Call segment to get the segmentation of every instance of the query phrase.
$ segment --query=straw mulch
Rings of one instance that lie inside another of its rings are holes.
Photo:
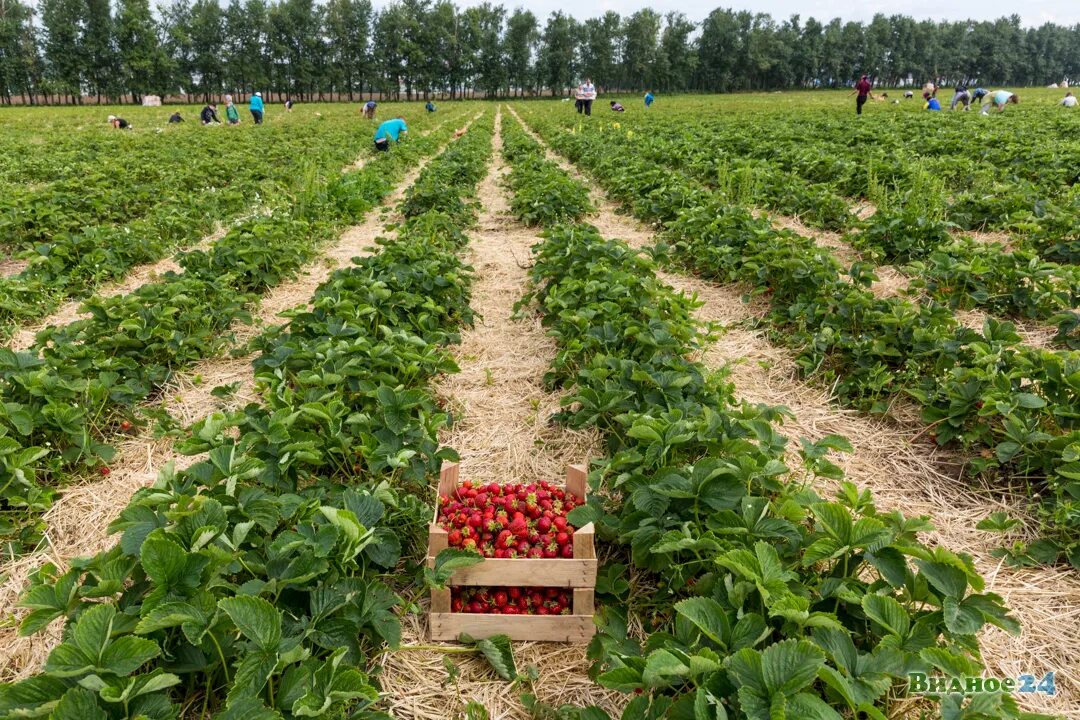
[[[1010,318],[1006,320],[1013,324],[1023,343],[1031,347],[1047,349],[1053,347],[1053,339],[1056,334],[1056,329],[1051,326],[1028,320]],[[954,315],[960,324],[977,331],[981,332],[989,314],[981,310],[954,310]]]
[[[26,260],[7,256],[6,253],[0,253],[0,277],[8,277],[16,275],[24,271],[30,263]]]
[[[531,245],[540,241],[535,232],[522,227],[510,216],[506,192],[499,183],[506,170],[498,153],[502,136],[496,131],[496,160],[478,191],[483,210],[470,239],[467,259],[476,271],[471,304],[477,315],[475,327],[464,331],[456,354],[462,371],[439,380],[437,392],[455,411],[455,424],[439,439],[461,455],[461,478],[489,482],[508,482],[563,478],[567,464],[582,462],[598,454],[598,438],[594,432],[572,432],[547,420],[559,407],[559,395],[545,391],[542,380],[556,349],[534,316],[515,321],[512,308],[526,287]],[[389,651],[383,656],[380,680],[384,693],[384,708],[397,718],[441,720],[460,717],[469,701],[480,702],[496,720],[529,718],[518,697],[527,690],[546,703],[597,704],[618,715],[623,696],[602,689],[588,678],[584,645],[554,643],[513,643],[519,671],[535,665],[540,679],[530,688],[518,687],[498,678],[481,658],[455,652],[456,644],[441,644],[446,651],[428,649],[425,614],[403,617],[403,644],[426,649]],[[444,661],[451,661],[460,671],[460,677],[452,684]]]

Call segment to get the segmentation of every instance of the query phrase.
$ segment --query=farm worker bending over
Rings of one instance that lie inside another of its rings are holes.
[[[1006,90],[999,90],[992,95],[990,101],[982,106],[981,114],[987,114],[991,105],[995,107],[999,113],[1004,112],[1005,106],[1010,103],[1019,104],[1019,99],[1017,95]]]
[[[117,117],[113,115],[108,115],[107,121],[113,128],[118,129],[129,129],[131,126],[125,119]]]
[[[580,85],[577,90],[575,107],[579,115],[583,112],[587,116],[591,116],[592,101],[597,97],[596,87],[592,84],[591,78],[586,78],[585,82]]]
[[[1063,106],[1071,108],[1072,107],[1076,107],[1078,103],[1077,99],[1070,90],[1059,104]]]
[[[651,92],[646,92],[644,97],[644,101],[646,108],[649,108],[654,101],[654,97]]]
[[[183,118],[179,112],[174,112],[170,117],[168,121],[169,124],[178,124],[184,122]]]
[[[374,120],[377,104],[374,100],[369,100],[363,107],[363,114],[364,118],[370,120]]]
[[[976,88],[972,94],[972,102],[977,103],[981,101],[985,97],[986,97],[990,92],[982,88]]]
[[[249,108],[255,124],[262,124],[263,119],[264,107],[263,101],[261,96],[261,92],[257,92],[250,98]]]
[[[284,103],[284,106],[287,112],[291,112],[294,104],[291,98],[287,98]]]
[[[430,100],[426,103],[425,108],[427,112],[431,113],[436,111],[436,107]]]
[[[955,93],[950,104],[950,110],[954,110],[958,104],[962,103],[964,111],[968,111],[972,98],[970,93],[965,85],[961,84],[955,88]]]
[[[857,93],[856,110],[857,114],[861,115],[863,106],[869,98],[873,98],[871,90],[872,85],[868,79],[868,76],[864,74],[856,84],[852,94]]]
[[[388,151],[391,139],[395,142],[400,142],[401,136],[407,134],[407,126],[403,118],[398,117],[384,122],[377,129],[374,136],[374,142],[376,150],[381,151]]]
[[[923,97],[928,101],[932,97],[936,97],[936,93],[938,88],[934,82],[927,82],[923,87]]]
[[[928,101],[925,109],[931,111],[940,111],[941,107],[940,103],[936,97],[931,97]]]
[[[621,104],[616,101],[610,101],[610,109],[615,112],[625,112],[625,108]]]
[[[216,104],[211,103],[203,108],[200,114],[200,118],[201,122],[204,126],[213,123],[221,124],[216,113]]]
[[[231,95],[226,95],[226,114],[228,125],[238,125],[240,121],[238,111],[234,103]]]

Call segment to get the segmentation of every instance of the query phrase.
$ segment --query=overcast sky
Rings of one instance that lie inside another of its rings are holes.
[[[768,13],[780,20],[797,13],[804,19],[811,16],[823,21],[838,16],[845,20],[869,21],[875,13],[908,15],[920,19],[930,18],[947,20],[976,19],[991,19],[1017,13],[1025,26],[1053,22],[1065,25],[1080,23],[1080,3],[1076,0],[1034,0],[1030,2],[1018,3],[1007,0],[953,0],[947,3],[936,0],[870,0],[858,3],[839,5],[828,0],[757,0],[752,4],[718,3],[714,0],[534,0],[524,3],[511,0],[495,0],[510,8],[519,4],[529,8],[542,19],[555,10],[562,10],[579,19],[597,16],[611,9],[626,15],[644,7],[650,7],[662,13],[672,10],[683,11],[691,20],[700,21],[715,7],[730,7]],[[455,0],[460,7],[479,4],[484,0]]]

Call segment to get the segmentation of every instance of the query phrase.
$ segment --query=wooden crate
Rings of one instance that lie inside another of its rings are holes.
[[[490,615],[451,612],[451,596],[449,588],[431,591],[430,636],[433,641],[456,640],[461,633],[467,633],[477,639],[505,633],[510,639],[563,642],[589,642],[596,630],[593,620],[595,585],[598,565],[595,552],[593,523],[575,530],[573,538],[574,559],[514,559],[486,558],[482,563],[456,571],[448,584],[454,586],[499,586],[560,587],[573,589],[572,614],[559,616],[520,615],[516,616]],[[583,503],[586,499],[586,468],[582,464],[567,467],[565,490]],[[432,566],[439,552],[448,547],[447,531],[438,525],[438,506],[429,529],[428,563]],[[440,475],[438,495],[450,495],[459,485],[459,464],[445,462]]]

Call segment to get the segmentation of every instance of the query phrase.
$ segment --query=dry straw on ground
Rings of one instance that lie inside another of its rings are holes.
[[[535,317],[512,318],[512,308],[525,289],[531,246],[539,241],[537,234],[513,221],[501,181],[506,169],[501,162],[501,116],[496,115],[496,160],[478,189],[482,210],[477,227],[471,232],[467,258],[477,271],[470,304],[477,313],[476,326],[463,332],[461,345],[454,350],[462,372],[441,378],[436,391],[456,411],[456,423],[439,440],[458,451],[462,459],[461,478],[501,483],[562,478],[566,466],[598,454],[598,439],[594,432],[572,432],[547,420],[559,408],[559,395],[545,391],[542,381],[556,348]],[[455,644],[442,644],[448,651],[426,649],[389,651],[383,656],[381,675],[385,709],[401,720],[457,718],[470,700],[483,704],[495,719],[504,720],[529,718],[518,698],[523,689],[498,679],[482,659],[454,653]],[[618,713],[622,697],[601,688],[588,678],[584,646],[553,643],[513,643],[519,669],[536,665],[539,679],[530,691],[547,703],[597,704]],[[404,644],[426,646],[426,617],[422,614],[403,618]],[[450,659],[462,672],[456,683],[444,685],[449,676],[443,660]]]
[[[740,328],[737,324],[761,311],[743,304],[744,289],[713,285],[693,278],[663,274],[662,279],[684,293],[695,294],[705,304],[698,311],[699,318],[731,326],[704,356],[706,366],[728,369],[738,397],[748,402],[787,406],[795,417],[785,422],[785,434],[792,438],[806,437],[814,441],[828,434],[844,435],[853,445],[854,452],[835,458],[852,482],[873,492],[877,506],[885,510],[898,510],[909,516],[928,515],[936,529],[923,537],[926,542],[969,554],[986,580],[986,590],[1001,594],[1023,629],[1017,637],[992,627],[979,635],[988,676],[1013,677],[1029,672],[1039,677],[1049,671],[1056,671],[1058,693],[1054,696],[1027,694],[1016,696],[1023,709],[1080,718],[1080,578],[1074,570],[1054,567],[1014,568],[991,554],[1003,539],[974,529],[977,521],[998,510],[1028,520],[1023,531],[1012,534],[1007,540],[1034,538],[1024,490],[987,485],[962,477],[963,459],[944,452],[928,440],[921,424],[904,424],[893,418],[877,418],[840,407],[826,391],[800,380],[788,351],[771,344],[761,333]],[[640,247],[648,243],[648,232],[628,218],[612,214],[604,219],[614,235]],[[818,491],[826,495],[835,489],[834,482],[817,479]]]

